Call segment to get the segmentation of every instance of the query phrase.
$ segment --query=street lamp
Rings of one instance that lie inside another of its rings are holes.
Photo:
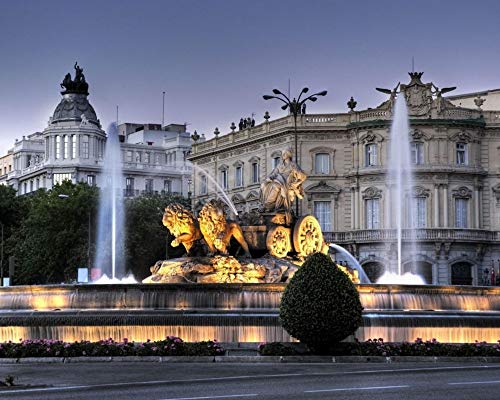
[[[286,110],[288,108],[293,116],[294,120],[294,133],[295,155],[295,160],[298,165],[298,149],[297,126],[297,116],[302,113],[303,107],[307,101],[316,102],[319,96],[326,96],[327,92],[326,90],[310,95],[306,97],[301,100],[302,96],[309,92],[309,88],[304,87],[301,91],[298,97],[291,100],[283,93],[277,89],[273,89],[272,91],[274,95],[264,95],[263,100],[277,99],[285,104],[281,106],[282,110]],[[299,215],[299,206],[297,200],[296,205],[296,212],[297,218]],[[304,111],[305,114],[305,108]]]

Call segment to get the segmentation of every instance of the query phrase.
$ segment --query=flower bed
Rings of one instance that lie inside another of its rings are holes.
[[[169,336],[164,340],[156,341],[136,342],[130,341],[126,338],[119,342],[115,341],[111,338],[97,342],[82,341],[69,343],[57,340],[42,339],[40,340],[21,340],[16,343],[11,341],[0,344],[0,358],[45,357],[77,357],[116,356],[209,356],[224,355],[225,351],[217,341],[205,341],[192,343],[188,343],[177,337],[173,336]]]
[[[352,343],[341,343],[330,349],[326,354],[340,356],[347,356],[351,355],[364,356],[431,356],[474,357],[481,356],[485,357],[500,356],[500,340],[494,344],[477,341],[473,343],[458,344],[440,343],[435,339],[424,341],[419,337],[413,342],[389,343],[384,342],[382,338],[378,339],[370,339],[364,342],[356,341]],[[287,356],[286,355],[309,355],[312,353],[292,343],[263,343],[258,346],[259,355]]]

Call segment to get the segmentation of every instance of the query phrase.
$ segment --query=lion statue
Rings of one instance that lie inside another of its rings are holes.
[[[234,237],[244,250],[246,256],[250,257],[249,249],[241,228],[237,223],[226,220],[223,204],[219,201],[215,200],[211,200],[203,206],[199,214],[198,219],[201,232],[208,246],[209,250],[212,255],[219,253],[223,255],[228,255],[228,249],[231,238]]]
[[[174,248],[181,244],[184,246],[187,253],[189,255],[196,241],[202,239],[202,235],[198,226],[196,219],[190,211],[182,205],[178,203],[173,203],[166,207],[162,220],[163,224],[175,238],[171,243]]]

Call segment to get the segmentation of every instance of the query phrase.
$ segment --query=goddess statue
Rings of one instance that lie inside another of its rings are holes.
[[[304,191],[302,185],[306,178],[306,174],[296,163],[292,161],[292,153],[291,149],[287,149],[282,152],[281,161],[274,169],[266,180],[261,186],[260,191],[260,197],[261,207],[258,211],[263,212],[284,211],[287,223],[291,223],[291,207],[296,197],[302,199],[304,195]]]

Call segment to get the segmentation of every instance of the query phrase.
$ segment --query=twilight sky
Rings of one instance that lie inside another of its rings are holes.
[[[329,90],[328,96],[309,106],[308,112],[332,112],[347,111],[346,102],[353,95],[358,102],[358,110],[376,106],[385,99],[374,87],[394,87],[398,81],[405,82],[414,55],[416,71],[426,71],[422,80],[435,82],[439,87],[459,86],[455,94],[500,87],[500,1],[422,1],[246,0],[226,0],[128,1],[124,0],[44,1],[0,0],[0,156],[13,145],[14,139],[43,129],[61,97],[59,84],[67,72],[74,73],[73,64],[78,60],[90,85],[90,100],[104,126],[115,120],[117,104],[120,111],[120,122],[161,122],[162,91],[166,91],[165,122],[189,123],[188,129],[211,136],[215,127],[226,133],[231,122],[255,112],[257,123],[261,122],[264,111],[269,110],[273,119],[283,115],[278,103],[263,101],[262,96],[276,86],[286,92],[289,78],[293,95],[306,85],[313,91]]]

